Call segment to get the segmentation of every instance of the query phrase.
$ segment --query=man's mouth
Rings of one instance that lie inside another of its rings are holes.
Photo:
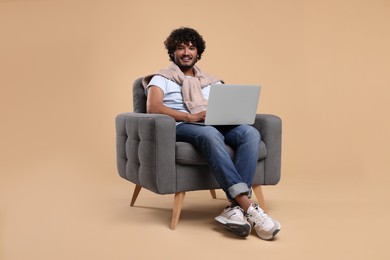
[[[181,60],[185,62],[189,62],[193,60],[192,59],[191,57],[182,57]]]

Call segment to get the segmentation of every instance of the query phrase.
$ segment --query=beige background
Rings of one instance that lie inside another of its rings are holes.
[[[389,205],[389,174],[390,124],[388,115],[390,98],[390,1],[384,0],[275,0],[155,1],[95,0],[64,1],[58,0],[0,0],[0,109],[1,113],[0,144],[0,259],[149,259],[159,256],[163,259],[234,259],[241,256],[274,259],[388,259]],[[264,191],[272,215],[282,223],[283,229],[275,242],[265,242],[252,235],[245,240],[235,238],[212,220],[227,203],[219,190],[219,199],[213,202],[207,192],[195,192],[187,194],[181,219],[176,231],[170,231],[169,224],[172,196],[159,196],[143,190],[134,209],[128,206],[133,185],[121,179],[116,171],[114,118],[118,113],[131,111],[131,84],[134,79],[169,65],[163,42],[171,30],[181,26],[194,26],[204,37],[208,46],[199,67],[232,83],[260,83],[263,87],[259,112],[277,114],[283,118],[283,147],[282,180],[278,186],[266,187]]]

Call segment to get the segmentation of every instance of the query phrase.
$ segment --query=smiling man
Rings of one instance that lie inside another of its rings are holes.
[[[174,52],[173,59],[175,64],[181,69],[184,74],[190,76],[194,76],[194,73],[192,69],[199,57],[197,48],[190,42],[186,44],[184,43],[179,44]]]
[[[190,143],[199,149],[205,157],[212,172],[231,204],[224,209],[215,219],[229,230],[243,237],[247,237],[253,227],[259,237],[266,240],[270,240],[279,232],[281,225],[266,214],[258,205],[251,202],[251,188],[259,153],[260,134],[255,128],[249,125],[219,126],[208,126],[196,124],[190,122],[203,122],[206,115],[210,84],[223,84],[223,81],[200,70],[195,64],[200,60],[205,49],[205,42],[200,34],[195,29],[183,27],[172,31],[164,43],[172,64],[167,68],[145,77],[143,83],[147,97],[147,113],[170,115],[176,120],[176,140]],[[236,151],[233,161],[230,157],[226,145],[228,145]]]

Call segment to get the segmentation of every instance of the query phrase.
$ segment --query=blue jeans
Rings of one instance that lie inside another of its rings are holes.
[[[190,143],[200,150],[208,162],[213,174],[228,198],[231,201],[240,194],[246,194],[250,197],[253,178],[258,160],[259,152],[260,133],[253,127],[249,125],[227,126],[207,126],[188,123],[182,123],[177,125],[176,130],[176,140]],[[226,145],[228,145],[235,150],[235,156],[233,160],[229,156]]]

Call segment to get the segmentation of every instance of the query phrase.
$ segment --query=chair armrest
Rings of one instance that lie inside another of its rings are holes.
[[[257,114],[255,120],[254,127],[259,130],[261,137],[262,141],[266,144],[267,151],[267,155],[265,160],[264,179],[265,185],[273,185],[277,184],[280,180],[281,175],[281,171],[282,135],[282,122],[281,118],[275,115],[265,114]]]
[[[176,189],[175,149],[176,138],[175,120],[167,115],[155,114],[133,113],[123,113],[116,116],[116,136],[117,166],[119,175],[124,178],[147,189],[159,194],[163,194],[174,193]]]

